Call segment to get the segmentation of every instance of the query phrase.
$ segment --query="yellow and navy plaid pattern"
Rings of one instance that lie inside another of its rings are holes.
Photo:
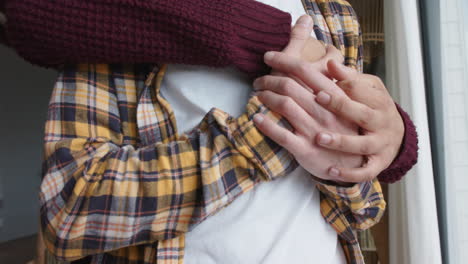
[[[49,251],[48,262],[105,263],[183,263],[184,235],[199,223],[231,203],[237,197],[262,182],[286,175],[298,166],[289,153],[261,134],[253,125],[252,118],[255,113],[261,112],[286,126],[286,122],[267,109],[254,96],[250,99],[242,116],[234,118],[219,109],[211,110],[196,128],[185,134],[178,134],[174,114],[168,102],[160,96],[159,90],[166,66],[142,65],[77,65],[64,68],[58,79],[49,106],[48,119],[46,124],[44,176],[41,188],[41,220],[45,243]],[[321,210],[324,217],[337,232],[349,263],[364,263],[354,231],[367,228],[380,219],[385,207],[379,183],[374,181],[355,185],[348,188],[331,185],[322,182],[317,185],[321,193]],[[360,68],[359,28],[351,8],[343,1],[303,1],[308,12],[314,18],[317,37],[327,43],[335,45],[343,51],[348,65]]]

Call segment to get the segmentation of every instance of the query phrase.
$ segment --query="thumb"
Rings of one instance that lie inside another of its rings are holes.
[[[338,80],[336,81],[340,81],[354,79],[358,72],[355,70],[351,68],[345,66],[344,64],[340,63],[333,59],[330,59],[327,64],[329,77]]]
[[[282,51],[289,54],[299,54],[306,44],[308,39],[310,38],[311,33],[313,29],[313,22],[312,18],[308,15],[302,15],[297,21],[293,27],[291,31],[290,41],[286,48]]]

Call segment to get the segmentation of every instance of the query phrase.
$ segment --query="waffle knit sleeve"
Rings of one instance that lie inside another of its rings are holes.
[[[287,13],[256,1],[247,0],[96,0],[3,0],[8,22],[5,29],[6,40],[24,59],[41,66],[56,67],[68,63],[178,63],[213,66],[217,67],[233,65],[251,75],[259,75],[267,72],[267,68],[263,61],[263,54],[269,50],[279,51],[287,45],[291,29],[291,16]]]
[[[400,148],[400,152],[388,168],[387,168],[378,175],[378,179],[382,182],[389,183],[393,183],[402,179],[403,176],[417,163],[418,157],[418,137],[417,132],[415,126],[407,113],[397,104],[396,105],[398,110],[403,120],[405,128],[405,132],[402,144]]]

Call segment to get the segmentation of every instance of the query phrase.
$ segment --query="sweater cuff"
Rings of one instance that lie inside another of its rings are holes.
[[[231,45],[231,58],[235,66],[253,77],[267,74],[269,69],[262,59],[266,51],[280,51],[285,48],[289,41],[291,30],[291,15],[268,5],[253,1],[233,1],[231,11],[234,16],[233,20],[235,33],[235,37]]]
[[[403,120],[405,128],[405,132],[402,144],[400,148],[399,154],[397,156],[387,169],[381,172],[378,176],[379,181],[386,183],[393,183],[400,180],[417,162],[418,156],[418,138],[416,129],[408,114],[397,104],[395,104]]]

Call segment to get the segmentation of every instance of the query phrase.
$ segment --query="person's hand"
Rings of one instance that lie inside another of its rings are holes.
[[[301,166],[315,176],[324,179],[338,181],[330,169],[334,167],[360,167],[363,160],[362,155],[353,154],[320,148],[315,142],[315,137],[319,131],[332,131],[336,133],[351,135],[358,135],[358,127],[349,121],[337,118],[335,114],[325,109],[316,103],[313,91],[294,80],[284,75],[282,71],[276,71],[270,75],[258,79],[253,83],[259,98],[268,108],[286,118],[294,130],[292,131],[280,126],[271,120],[260,114],[255,116],[254,120],[259,130],[286,149],[294,156]],[[336,49],[328,49],[325,55],[325,49],[319,41],[309,39],[312,26],[310,24],[306,27],[299,24],[306,18],[301,17],[293,29],[290,43],[283,53],[291,59],[303,61],[303,53],[310,53],[304,57],[308,59],[307,70],[312,69],[318,73],[325,72],[327,63],[330,59],[344,59]],[[318,50],[317,55],[313,54],[314,49]]]
[[[293,27],[291,31],[290,41],[283,51],[281,51],[293,57],[302,59],[303,60],[311,62],[315,62],[323,58],[326,54],[326,49],[324,44],[311,36],[311,34],[313,27],[313,22],[312,18],[308,15],[304,15],[298,18],[296,23]]]
[[[361,74],[354,70],[341,66],[342,59],[328,61],[326,70],[328,77],[319,71],[313,63],[298,59],[281,52],[270,52],[265,58],[265,62],[274,69],[301,81],[306,86],[318,94],[316,101],[340,117],[350,121],[362,128],[363,135],[358,136],[331,130],[323,129],[315,138],[315,143],[330,150],[335,150],[342,153],[365,155],[367,160],[365,164],[359,168],[338,164],[329,168],[329,177],[337,181],[350,182],[360,182],[373,179],[392,162],[398,153],[404,133],[404,125],[393,101],[382,82],[375,76]],[[261,131],[266,134],[272,131]],[[331,78],[338,80],[336,84]],[[294,149],[291,153],[298,150]]]
[[[351,168],[337,167],[342,179],[348,182],[354,182],[371,179],[388,167],[398,154],[403,138],[405,130],[403,120],[385,86],[378,77],[366,74],[360,74],[355,70],[347,67],[331,59],[328,64],[328,71],[331,77],[337,80],[336,84],[347,94],[337,93],[335,89],[322,89],[317,96],[316,101],[335,114],[353,122],[363,129],[363,136],[352,136],[329,131],[320,132],[316,140],[320,145],[328,149],[364,155],[367,160],[363,168]]]

